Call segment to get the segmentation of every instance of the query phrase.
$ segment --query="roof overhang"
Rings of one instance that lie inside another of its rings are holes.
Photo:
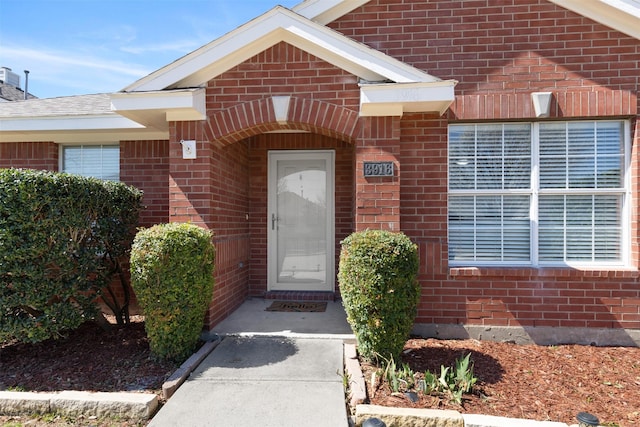
[[[631,36],[640,40],[640,2],[637,0],[549,0],[562,7],[582,15],[602,24]]]
[[[21,142],[25,141],[36,142],[77,143],[81,142],[85,143],[114,142],[127,139],[168,139],[168,133],[149,129],[139,123],[116,114],[106,115],[69,116],[49,117],[38,117],[7,119],[2,119],[1,123],[0,142]]]
[[[163,131],[168,130],[168,121],[193,121],[206,119],[206,103],[205,88],[163,91],[143,92],[122,92],[111,94],[110,98],[112,111],[143,125]]]
[[[455,98],[454,89],[457,82],[452,80],[447,81],[410,83],[361,84],[360,111],[360,116],[401,116],[405,113],[426,112],[436,112],[441,115],[447,110]]]
[[[309,19],[322,25],[325,25],[341,17],[357,8],[369,2],[371,0],[306,0],[292,8],[293,11]]]

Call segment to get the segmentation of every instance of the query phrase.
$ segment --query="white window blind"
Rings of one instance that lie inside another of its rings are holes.
[[[118,145],[80,145],[76,146],[63,146],[63,155],[62,168],[63,172],[93,177],[106,180],[119,181],[120,177],[120,154]]]
[[[563,264],[575,262],[605,263],[609,262],[620,263],[623,257],[623,223],[625,155],[624,121],[582,121],[574,122],[479,124],[450,125],[449,131],[449,264]]]

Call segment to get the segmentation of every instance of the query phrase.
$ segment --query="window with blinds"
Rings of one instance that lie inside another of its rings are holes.
[[[105,180],[119,181],[120,177],[120,154],[118,145],[78,145],[76,146],[64,146],[62,149],[62,171],[68,173],[93,177]]]
[[[623,263],[623,224],[626,189],[624,181],[625,165],[625,123],[621,121],[580,121],[574,122],[472,124],[450,125],[449,131],[449,260],[451,265],[523,265],[585,263]]]

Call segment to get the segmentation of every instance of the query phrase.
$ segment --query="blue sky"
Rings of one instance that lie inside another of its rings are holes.
[[[9,67],[20,76],[21,85],[24,90],[24,70],[29,70],[29,92],[41,98],[117,91],[144,76],[221,36],[279,4],[289,7],[299,4],[302,0],[26,0],[0,0],[0,66]]]

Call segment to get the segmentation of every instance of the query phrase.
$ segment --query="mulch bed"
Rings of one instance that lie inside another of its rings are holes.
[[[456,359],[470,352],[475,374],[480,379],[473,394],[465,397],[462,407],[452,403],[447,399],[433,396],[420,396],[419,402],[413,403],[406,397],[392,395],[385,383],[373,390],[369,387],[371,375],[376,367],[362,363],[371,403],[389,406],[452,409],[462,412],[541,420],[549,420],[575,424],[577,412],[585,411],[596,415],[603,425],[625,427],[640,426],[640,348],[573,346],[550,346],[520,345],[471,340],[416,339],[407,342],[402,358],[414,371],[439,373],[441,365],[452,366]],[[106,333],[94,323],[87,323],[63,339],[51,340],[37,344],[6,344],[0,346],[0,390],[53,391],[72,389],[90,391],[143,391],[159,393],[162,384],[178,366],[172,363],[153,360],[150,353],[143,322],[139,319],[125,328],[114,328]],[[22,417],[19,422],[36,426],[56,426],[77,425],[78,420],[41,421]],[[90,421],[90,425],[130,425],[126,422],[120,423]],[[12,417],[0,417],[0,424],[14,421]]]
[[[67,337],[55,340],[49,340],[35,344],[7,344],[0,346],[0,390],[39,391],[77,390],[110,392],[117,391],[142,391],[159,392],[163,383],[179,365],[174,363],[154,360],[151,356],[143,322],[138,320],[123,328],[114,327],[106,332],[93,322],[88,322],[75,331],[69,332]]]
[[[640,426],[640,348],[616,347],[601,347],[570,345],[550,346],[522,345],[472,340],[411,339],[407,342],[402,358],[402,363],[407,363],[414,372],[430,371],[439,375],[441,365],[452,367],[457,359],[469,353],[474,364],[474,373],[479,380],[472,395],[466,396],[461,407],[445,398],[421,395],[419,401],[414,403],[403,395],[393,395],[386,384],[380,384],[373,390],[370,383],[371,375],[377,368],[363,362],[363,371],[370,403],[387,406],[444,409],[453,409],[463,413],[471,413],[540,420],[557,421],[577,425],[576,416],[578,412],[588,412],[598,417],[602,425],[624,427]]]

